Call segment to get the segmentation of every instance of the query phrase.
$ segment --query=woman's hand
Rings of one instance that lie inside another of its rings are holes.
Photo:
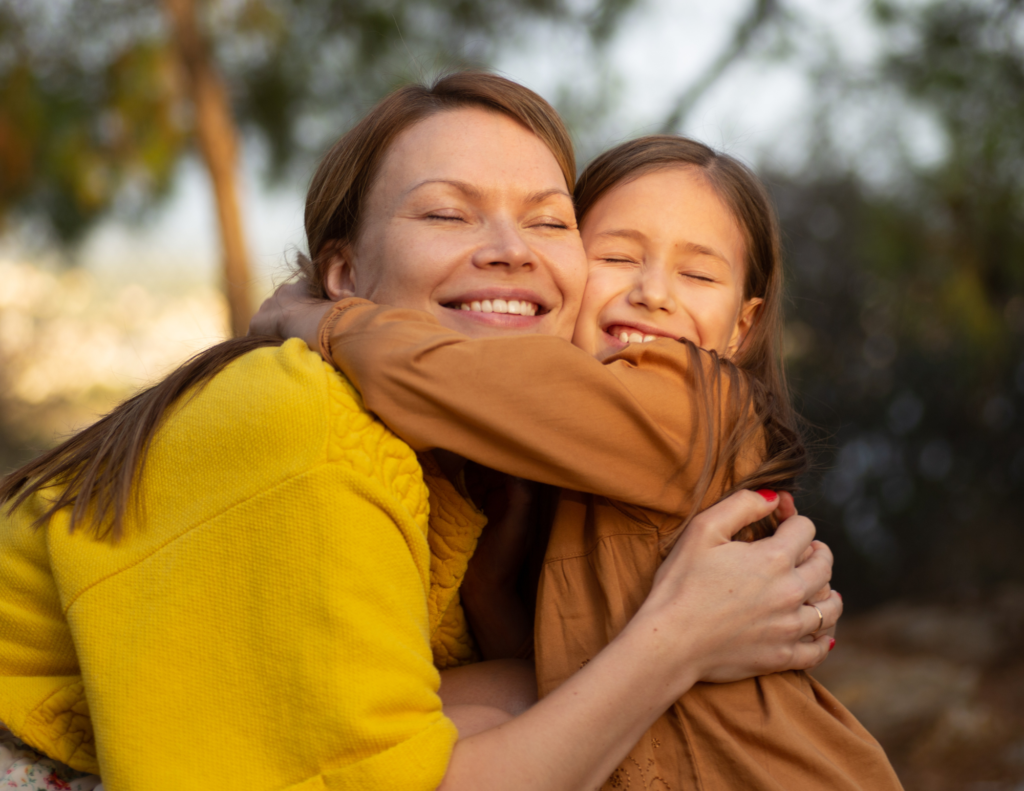
[[[328,300],[311,297],[308,285],[303,279],[280,285],[272,295],[263,302],[259,310],[250,321],[249,335],[268,335],[285,339],[295,337],[303,339],[311,349],[316,351],[319,347],[318,332],[319,323],[333,303]]]
[[[739,527],[771,513],[782,501],[776,496],[770,502],[756,492],[739,492],[695,517],[660,568],[648,599],[628,628],[662,630],[666,649],[689,658],[688,667],[703,681],[726,682],[789,669],[806,669],[818,665],[827,655],[832,639],[826,632],[834,626],[842,610],[841,598],[835,592],[824,590],[831,576],[832,554],[825,545],[814,540],[814,525],[804,517],[791,515],[781,523],[774,536],[749,544],[729,540]],[[813,599],[822,614],[820,631],[817,610],[805,603]],[[796,514],[790,501],[779,515]]]
[[[781,501],[776,515],[780,522],[797,515],[797,511],[793,497],[789,492],[779,492]],[[832,592],[831,585],[827,583],[807,600],[806,604],[812,606],[818,605],[831,597]],[[810,642],[823,634],[831,638],[835,637],[837,624],[833,624],[830,628],[824,628],[824,612],[820,619],[821,629],[803,638],[803,642]],[[814,544],[805,551],[800,560],[801,563],[810,557],[814,550]],[[806,669],[811,670],[818,666],[827,658],[827,653],[820,661]],[[834,640],[830,644],[830,651],[834,644]],[[820,611],[820,606],[816,611]]]
[[[739,529],[768,515],[780,505],[778,496],[769,502],[752,491],[737,492],[694,518],[660,568],[649,596],[629,625],[584,667],[524,713],[501,723],[501,709],[466,712],[465,729],[472,734],[457,743],[441,790],[534,788],[550,790],[600,787],[650,724],[697,681],[731,681],[780,670],[811,667],[828,654],[829,637],[822,635],[807,643],[801,639],[818,629],[818,613],[804,603],[830,580],[832,560],[828,547],[813,540],[814,526],[799,515],[783,520],[774,536],[749,544],[729,540]],[[833,626],[842,609],[838,596],[832,592],[820,605],[825,628]],[[494,726],[478,730],[490,718]]]

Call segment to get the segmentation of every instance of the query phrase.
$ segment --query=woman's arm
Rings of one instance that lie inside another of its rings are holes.
[[[801,604],[828,580],[832,563],[827,548],[811,541],[814,526],[798,516],[781,523],[776,535],[752,545],[728,540],[740,526],[764,517],[778,501],[769,504],[752,492],[739,492],[696,517],[660,569],[649,597],[626,629],[586,666],[524,714],[457,742],[441,790],[448,791],[485,787],[497,791],[526,788],[559,791],[599,787],[655,719],[697,681],[726,681],[815,664],[828,652],[829,638],[822,636],[813,642],[799,642],[818,626],[817,612]],[[836,594],[820,604],[826,627],[833,625],[842,607]],[[814,550],[803,564],[796,563],[810,545]]]

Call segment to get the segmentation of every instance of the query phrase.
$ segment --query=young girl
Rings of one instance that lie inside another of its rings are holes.
[[[602,155],[581,175],[574,195],[591,270],[571,347],[552,337],[466,339],[426,314],[349,299],[341,302],[322,320],[315,343],[361,391],[366,406],[415,449],[443,448],[506,473],[563,487],[541,576],[535,624],[537,677],[541,697],[558,687],[620,633],[647,597],[666,551],[694,514],[736,488],[788,489],[806,465],[780,363],[781,260],[775,216],[763,186],[742,164],[689,140],[659,135],[629,142]],[[605,784],[611,789],[855,789],[876,791],[901,787],[879,745],[824,688],[803,672],[788,672],[727,684],[698,684],[657,721]],[[546,310],[536,295],[494,290],[446,296],[444,306],[484,325],[500,326]],[[455,198],[435,212],[452,224],[470,220]],[[491,266],[530,266],[511,252]],[[747,538],[766,534],[764,525]]]

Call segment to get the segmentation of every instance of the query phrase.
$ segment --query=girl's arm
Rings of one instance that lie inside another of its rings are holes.
[[[692,396],[700,387],[700,373],[693,370],[686,347],[668,340],[632,345],[604,364],[561,339],[539,335],[472,339],[444,327],[426,312],[380,306],[358,298],[341,301],[325,318],[320,331],[321,349],[362,393],[365,405],[417,451],[441,447],[503,472],[575,490],[599,494],[668,513],[683,513],[694,507],[690,498],[702,466],[692,453],[706,430],[724,431],[730,419],[719,405],[709,427],[695,419]],[[707,374],[713,369],[710,355],[700,355]],[[712,403],[727,404],[725,392]]]

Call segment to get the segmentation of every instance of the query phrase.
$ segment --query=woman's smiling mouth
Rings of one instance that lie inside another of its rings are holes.
[[[468,303],[464,302],[459,303],[458,310],[485,313],[511,314],[526,316],[535,316],[540,308],[536,303],[523,300],[495,298],[495,299],[474,300]]]

